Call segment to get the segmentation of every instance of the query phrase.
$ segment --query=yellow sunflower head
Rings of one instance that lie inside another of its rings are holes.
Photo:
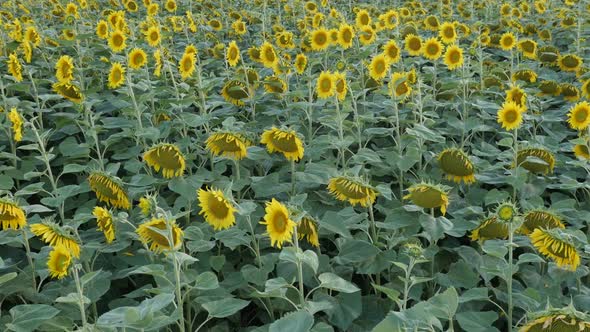
[[[588,78],[583,84],[581,89],[581,93],[585,98],[590,100],[590,78]]]
[[[571,108],[568,114],[568,122],[571,128],[577,130],[582,131],[586,129],[590,124],[590,103],[584,101],[578,103]]]
[[[344,72],[338,72],[338,71],[333,73],[333,75],[335,83],[335,87],[336,91],[335,92],[339,101],[341,101],[341,102],[345,100],[348,89],[348,87],[346,79],[346,73]]]
[[[412,88],[409,81],[408,74],[406,73],[394,72],[391,77],[389,84],[389,91],[393,96],[402,100],[406,99],[410,94],[412,92]]]
[[[56,223],[49,220],[45,220],[39,223],[31,225],[30,229],[33,234],[41,238],[42,241],[49,245],[54,247],[61,246],[68,249],[74,257],[79,258],[80,256],[80,246],[76,239],[69,232],[65,230]]]
[[[538,228],[528,235],[534,247],[544,256],[554,260],[558,267],[562,268],[566,268],[570,270],[575,271],[580,264],[581,259],[575,246],[569,235],[561,232],[559,228],[548,229]]]
[[[198,199],[201,210],[199,214],[204,215],[205,220],[216,230],[221,230],[229,228],[235,224],[235,212],[236,210],[230,199],[226,198],[222,191],[209,188],[205,190],[201,189],[198,190]]]
[[[129,199],[120,181],[116,178],[101,172],[96,171],[89,174],[88,180],[91,188],[95,193],[100,201],[104,202],[109,205],[117,208],[128,209],[131,207]]]
[[[279,60],[279,59],[273,46],[273,45],[268,42],[264,42],[261,46],[259,50],[259,56],[260,60],[265,67],[269,68],[273,68],[278,64]]]
[[[228,46],[226,53],[226,59],[229,65],[233,67],[237,65],[240,59],[240,51],[237,45],[236,41],[231,41]]]
[[[150,250],[156,253],[159,253],[165,250],[179,249],[182,245],[184,231],[178,226],[174,220],[168,220],[161,218],[154,218],[149,221],[143,223],[137,227],[136,232],[144,244],[149,245]]]
[[[63,97],[75,103],[81,103],[83,99],[83,95],[80,89],[77,85],[72,84],[63,82],[57,82],[52,85],[54,91],[59,94]]]
[[[439,30],[439,26],[440,24],[438,18],[434,15],[430,15],[426,17],[423,22],[425,27],[429,30],[431,31],[435,31]]]
[[[383,54],[387,59],[390,64],[398,63],[401,57],[401,51],[395,40],[390,40],[385,44],[383,46]]]
[[[120,52],[126,48],[126,37],[124,33],[118,30],[114,30],[109,37],[109,46],[113,52],[117,53]]]
[[[161,35],[160,30],[158,26],[153,25],[149,27],[145,33],[145,38],[148,44],[153,47],[157,47],[160,43],[161,39]]]
[[[440,26],[439,31],[439,36],[443,42],[443,43],[447,44],[451,44],[454,43],[457,38],[457,35],[454,24],[450,22],[445,22]]]
[[[560,217],[551,212],[547,211],[543,209],[536,209],[527,212],[524,216],[524,221],[520,228],[519,228],[518,232],[522,234],[527,235],[531,234],[535,229],[541,228],[546,229],[559,228],[563,229],[565,226],[562,221]]]
[[[295,59],[295,68],[297,73],[299,74],[303,74],[307,66],[308,60],[306,55],[302,53],[298,53]]]
[[[573,147],[573,151],[576,157],[586,159],[586,160],[590,160],[590,151],[588,147],[588,140],[589,139],[585,138],[586,144],[577,144]]]
[[[414,56],[418,56],[421,54],[422,48],[422,39],[417,35],[413,34],[409,34],[405,37],[404,41],[405,49],[408,53],[409,55]]]
[[[149,216],[154,210],[155,204],[154,199],[155,201],[155,197],[151,195],[147,195],[143,197],[142,196],[139,200],[139,204],[138,205],[142,213],[145,217]]]
[[[441,57],[443,48],[443,46],[440,41],[436,38],[433,37],[425,41],[422,47],[422,55],[426,58],[430,60],[436,60]]]
[[[176,145],[167,143],[161,143],[151,148],[144,153],[143,158],[147,165],[153,168],[157,172],[161,171],[164,178],[181,177],[185,170],[186,166],[185,158],[180,150]]]
[[[562,83],[561,85],[560,83],[560,88],[561,94],[565,100],[572,102],[577,102],[580,98],[581,93],[579,89],[573,84],[569,83]]]
[[[449,46],[448,46],[445,52],[444,58],[444,62],[449,70],[454,70],[459,68],[462,66],[464,62],[463,51],[459,46],[455,45],[451,45]]]
[[[499,204],[496,209],[495,214],[501,222],[511,222],[515,217],[518,213],[518,210],[516,206],[512,202],[506,201]]]
[[[482,221],[479,226],[475,229],[471,231],[470,237],[471,241],[477,241],[484,242],[491,239],[504,239],[508,238],[509,234],[509,229],[508,224],[499,221],[494,215]]]
[[[365,26],[369,26],[371,24],[372,20],[370,16],[368,11],[365,9],[361,9],[356,13],[356,17],[355,21],[356,25],[360,28]]]
[[[147,61],[147,55],[144,50],[143,50],[139,48],[135,48],[129,53],[128,58],[128,66],[133,69],[139,69],[146,65]]]
[[[292,242],[293,232],[296,224],[290,217],[287,207],[273,198],[271,202],[267,202],[265,210],[264,221],[260,222],[261,224],[266,225],[266,229],[271,241],[271,245],[281,248],[285,242],[290,243]]]
[[[328,71],[322,71],[319,76],[317,80],[316,86],[316,90],[318,98],[325,99],[332,97],[335,93],[336,89],[336,86],[333,74]]]
[[[361,28],[360,27],[359,39],[360,43],[365,46],[372,44],[376,39],[376,33],[374,29],[370,26],[365,26]]]
[[[288,87],[286,82],[281,78],[280,77],[275,75],[270,75],[272,76],[267,76],[264,81],[264,88],[267,93],[282,94],[286,92]]]
[[[339,26],[338,33],[338,42],[340,46],[344,49],[347,49],[351,47],[353,43],[353,41],[355,34],[354,28],[350,25],[344,23]]]
[[[410,186],[412,187],[408,188],[409,194],[403,197],[404,200],[407,199],[411,200],[413,204],[423,208],[440,208],[443,215],[446,214],[447,208],[449,204],[449,200],[447,191],[443,187],[426,183],[420,183]]]
[[[302,141],[294,130],[284,130],[273,127],[263,132],[261,139],[261,143],[265,144],[269,153],[278,152],[282,153],[288,160],[294,161],[298,161],[304,156],[304,149]]]
[[[530,39],[525,39],[518,42],[518,48],[523,55],[527,58],[534,60],[537,58],[537,44],[534,40]]]
[[[372,187],[360,179],[342,176],[331,178],[328,184],[328,189],[333,196],[341,201],[348,201],[352,206],[359,204],[364,207],[372,206],[378,194],[378,192]]]
[[[21,82],[23,78],[22,77],[22,66],[16,54],[17,53],[13,53],[9,55],[9,58],[7,62],[8,71],[14,78],[16,82]]]
[[[522,123],[523,118],[522,114],[524,111],[522,107],[512,101],[506,101],[498,112],[497,117],[497,122],[501,124],[502,128],[507,130],[511,130],[519,128]]]
[[[455,148],[450,148],[442,151],[438,156],[439,165],[448,178],[449,179],[457,183],[464,182],[468,184],[475,182],[475,167],[466,154],[461,149]]]
[[[49,275],[53,278],[61,279],[68,275],[68,270],[71,264],[72,260],[72,256],[69,249],[63,246],[57,245],[59,246],[54,246],[52,250],[49,254],[47,265],[49,273]]]
[[[583,64],[583,62],[582,58],[574,54],[569,54],[565,55],[560,55],[557,61],[559,66],[562,71],[569,72],[574,72],[578,71]]]
[[[529,69],[521,69],[523,70],[518,70],[513,73],[512,77],[512,81],[516,82],[518,80],[527,82],[529,83],[533,83],[537,81],[538,75],[533,71]]]
[[[588,314],[576,311],[570,304],[570,307],[556,309],[550,308],[549,310],[535,314],[533,319],[530,320],[526,325],[522,326],[519,332],[550,332],[554,331],[563,332],[581,332],[590,330],[590,320],[587,315]]]
[[[374,56],[369,65],[369,73],[372,78],[377,81],[381,80],[387,75],[389,68],[389,63],[387,57],[382,54]]]
[[[518,151],[517,156],[517,163],[519,167],[522,167],[533,173],[537,173],[544,174],[552,173],[554,168],[555,162],[555,158],[551,152],[545,149],[541,148],[526,148]]]
[[[321,28],[315,30],[311,32],[310,39],[311,46],[312,50],[316,51],[320,51],[324,50],[328,48],[330,44],[330,38],[328,30],[324,29],[325,28]]]
[[[221,93],[225,100],[237,106],[243,106],[246,104],[243,100],[249,97],[248,91],[245,84],[238,80],[231,80],[226,82],[223,87]]]
[[[191,77],[195,70],[196,56],[196,54],[191,52],[185,52],[179,62],[178,67],[180,74],[182,79],[185,80],[190,77]]]
[[[108,78],[108,87],[112,89],[118,88],[119,87],[124,84],[125,80],[125,69],[122,64],[118,62],[114,62],[111,67]]]
[[[22,139],[23,134],[22,132],[24,123],[25,123],[23,118],[21,114],[17,111],[17,109],[13,107],[9,113],[8,114],[8,120],[10,121],[11,125],[11,129],[13,133],[13,138],[15,142],[20,142]]]
[[[70,56],[66,55],[62,55],[58,60],[55,67],[56,71],[56,77],[60,83],[61,82],[68,83],[72,81],[74,77],[73,76],[74,67],[73,60]]]
[[[512,32],[507,32],[503,34],[502,35],[499,42],[501,49],[508,51],[512,49],[513,49],[517,42],[516,38]]]
[[[107,243],[111,243],[115,238],[115,231],[113,221],[113,217],[110,211],[104,208],[96,206],[93,210],[92,214],[97,220],[98,229],[103,232]]]
[[[240,134],[229,132],[217,132],[212,134],[206,141],[206,147],[214,156],[222,156],[238,160],[243,159],[247,154],[247,147],[251,145],[250,141]]]
[[[23,209],[15,202],[8,198],[0,198],[0,225],[2,230],[12,229],[17,230],[27,225],[27,220],[26,215]]]
[[[306,215],[301,219],[297,225],[297,232],[299,240],[305,239],[309,244],[315,247],[319,247],[318,224],[316,220],[311,217]]]

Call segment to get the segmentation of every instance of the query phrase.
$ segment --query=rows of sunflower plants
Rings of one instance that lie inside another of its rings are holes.
[[[285,332],[374,331],[563,332],[590,331],[589,245],[590,223],[590,3],[586,0],[447,1],[383,0],[368,2],[337,0],[5,0],[0,2],[0,329],[4,331],[216,331]]]

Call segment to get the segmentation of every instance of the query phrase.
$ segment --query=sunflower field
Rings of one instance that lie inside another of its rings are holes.
[[[364,2],[337,0],[1,0],[0,9],[0,331],[171,331],[323,332],[344,331],[589,332],[590,326],[590,0],[378,0]]]

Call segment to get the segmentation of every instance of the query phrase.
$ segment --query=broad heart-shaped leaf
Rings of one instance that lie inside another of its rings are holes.
[[[227,298],[222,300],[214,301],[202,304],[203,308],[208,312],[210,316],[217,318],[222,318],[230,316],[234,314],[248,305],[251,302],[243,300],[234,298]]]
[[[145,300],[138,306],[125,306],[116,308],[100,316],[96,324],[100,327],[127,327],[139,329],[146,329],[153,323],[154,319],[164,319],[168,317],[160,314],[161,310],[170,304],[174,300],[175,296],[173,294],[165,293]]]
[[[318,278],[321,282],[320,286],[329,289],[345,293],[352,293],[356,292],[360,290],[358,287],[335,274],[328,272],[321,274]]]
[[[68,303],[77,304],[79,301],[79,294],[77,293],[70,293],[66,296],[58,297],[55,301],[55,302],[62,303]],[[84,296],[82,298],[84,304],[89,304],[92,302],[91,301],[88,297]]]
[[[302,254],[300,256],[302,261],[307,265],[313,269],[314,273],[316,273],[317,274],[319,266],[319,261],[317,255],[314,251],[308,250],[307,250]]]
[[[276,321],[271,324],[269,328],[269,332],[306,332],[310,331],[311,327],[313,326],[314,320],[313,316],[309,312],[305,310],[301,310],[286,314],[285,316]]]
[[[468,311],[457,313],[456,317],[460,327],[464,329],[462,330],[473,332],[498,332],[499,330],[491,325],[498,319],[498,314],[494,312],[490,311],[480,312]]]
[[[56,316],[61,311],[51,306],[43,304],[27,304],[23,305],[19,305],[14,307],[9,310],[12,320],[11,322],[6,324],[6,326],[10,331],[23,332],[34,331],[38,326]]]
[[[195,288],[201,290],[210,290],[215,289],[219,287],[218,279],[214,272],[209,271],[204,272],[199,275],[198,275],[195,281]]]

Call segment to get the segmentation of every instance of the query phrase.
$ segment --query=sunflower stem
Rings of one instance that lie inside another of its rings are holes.
[[[179,261],[175,251],[173,257],[174,272],[176,288],[175,290],[176,296],[176,304],[180,314],[179,322],[178,323],[180,332],[185,332],[185,328],[184,307],[182,295],[180,275],[181,269]],[[168,239],[170,247],[173,248],[174,246],[174,237],[173,233],[174,231],[172,227],[168,223],[169,233],[169,239]]]
[[[297,259],[298,281],[300,301],[301,308],[302,306],[303,308],[305,301],[304,287],[303,280],[303,268],[301,259],[298,255]],[[294,227],[293,238],[293,242],[295,246],[297,254],[298,254],[299,254],[300,250],[298,240],[297,226]]]
[[[509,246],[508,251],[509,249],[508,255],[509,255],[508,259],[509,277],[507,281],[508,301],[507,324],[508,322],[508,332],[512,331],[513,304],[512,292],[513,262],[513,239],[514,231],[512,221],[509,224]]]
[[[87,331],[86,324],[87,326],[87,320],[85,311],[84,300],[83,289],[80,280],[77,266],[74,266],[72,269],[74,277],[76,288],[78,295],[78,304],[82,321],[82,329],[83,331]]]
[[[373,210],[373,206],[372,204],[368,207],[368,211],[370,219],[370,223],[369,223],[372,241],[373,245],[376,246],[378,245],[378,236],[376,228],[374,214]],[[377,285],[381,285],[381,276],[379,272],[377,272],[376,275],[376,280],[375,280]]]
[[[295,175],[295,167],[296,169],[295,161],[293,158],[291,161],[291,197],[294,197],[296,192],[295,191],[296,180]]]
[[[518,133],[518,128],[515,128],[513,134],[513,147],[514,157],[513,155],[514,163],[514,174],[515,178],[517,176],[518,166],[518,147],[517,143]],[[513,192],[512,199],[513,197],[513,202],[516,202],[517,191],[516,182],[513,186]]]
[[[25,229],[26,228],[21,228],[21,231],[23,236],[23,240],[26,251],[28,262],[31,268],[33,288],[34,292],[37,292],[37,288],[36,275],[35,266],[32,259],[30,247],[27,235]]]

